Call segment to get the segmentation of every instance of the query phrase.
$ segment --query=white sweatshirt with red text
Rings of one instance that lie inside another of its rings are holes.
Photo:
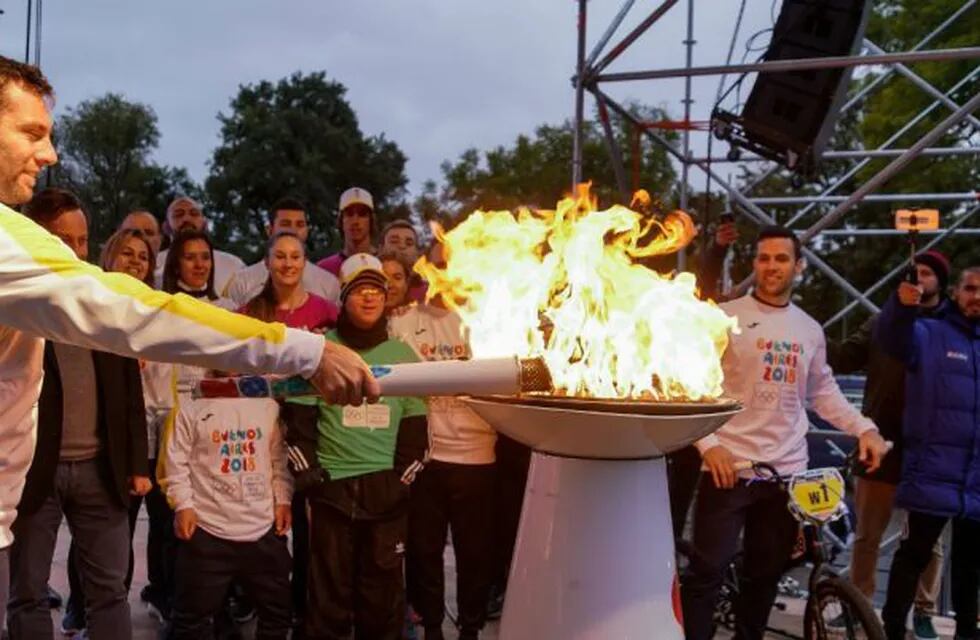
[[[165,440],[160,481],[174,510],[193,509],[197,516],[197,524],[210,534],[230,541],[254,541],[263,536],[274,525],[274,506],[290,504],[293,490],[292,477],[288,470],[285,444],[278,423],[279,404],[269,399],[201,399],[183,402],[177,412],[172,431]]]
[[[749,295],[720,305],[726,313],[736,316],[741,333],[733,336],[723,358],[724,395],[741,401],[745,408],[716,432],[698,441],[695,445],[702,453],[719,444],[727,448],[737,460],[770,463],[782,474],[806,470],[808,459],[806,436],[809,426],[806,410],[807,405],[836,428],[856,436],[877,427],[848,401],[840,390],[826,361],[826,346],[823,328],[812,318],[793,303],[781,308],[766,304]]]

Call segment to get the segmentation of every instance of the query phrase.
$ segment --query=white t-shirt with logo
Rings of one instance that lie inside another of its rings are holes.
[[[716,432],[695,443],[701,453],[719,444],[727,448],[737,460],[770,463],[781,473],[793,473],[807,469],[808,456],[806,435],[810,424],[805,410],[807,405],[836,428],[856,436],[876,426],[843,396],[826,359],[826,345],[824,332],[820,324],[793,303],[783,307],[768,305],[749,295],[719,305],[727,314],[737,316],[741,334],[730,336],[730,343],[723,357],[724,395],[741,401],[745,408]]]
[[[448,396],[426,398],[429,410],[428,419],[431,443],[430,458],[440,461],[461,464],[492,464],[495,460],[496,432],[459,398]],[[453,312],[430,305],[416,305],[400,316],[389,319],[389,334],[411,346],[420,359],[427,361],[468,359],[471,354],[460,317]]]

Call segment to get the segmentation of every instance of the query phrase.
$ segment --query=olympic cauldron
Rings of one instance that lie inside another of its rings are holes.
[[[724,399],[708,402],[658,402],[586,399],[531,393],[513,396],[469,396],[464,401],[498,431],[530,447],[533,451],[503,613],[501,635],[504,640],[591,639],[683,639],[665,456],[713,432],[741,409],[738,403]]]

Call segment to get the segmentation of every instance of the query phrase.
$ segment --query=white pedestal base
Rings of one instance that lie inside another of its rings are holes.
[[[676,566],[664,459],[632,460],[594,460],[557,457],[533,453],[514,558],[509,579],[500,636],[504,640],[683,640],[683,631],[674,610],[680,606],[675,584]]]

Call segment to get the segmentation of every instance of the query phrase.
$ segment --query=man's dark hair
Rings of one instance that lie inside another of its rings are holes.
[[[793,247],[795,260],[799,260],[802,256],[802,248],[800,240],[794,232],[788,228],[781,225],[769,225],[761,228],[756,240],[756,245],[762,241],[768,239],[777,239],[781,238],[791,240]]]
[[[306,205],[299,199],[291,196],[287,196],[279,199],[273,203],[268,212],[269,224],[274,226],[277,212],[281,210],[297,210],[306,212]]]
[[[961,286],[965,281],[966,277],[969,275],[980,275],[980,265],[975,265],[963,269],[960,273],[957,279],[957,287]]]
[[[419,238],[418,232],[410,221],[406,219],[397,219],[388,223],[382,230],[380,237],[380,242],[382,245],[389,231],[400,228],[407,229],[413,232],[417,242]]]
[[[20,62],[0,55],[0,112],[6,107],[5,100],[5,93],[7,85],[13,82],[18,84],[24,89],[37,95],[42,98],[50,98],[53,94],[53,88],[38,67]]]
[[[71,192],[62,188],[50,187],[37,192],[33,197],[23,208],[23,214],[42,226],[47,226],[59,217],[63,212],[79,209],[85,215],[81,202],[77,196]]]

